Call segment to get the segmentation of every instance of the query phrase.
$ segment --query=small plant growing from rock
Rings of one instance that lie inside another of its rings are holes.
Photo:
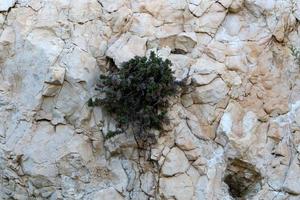
[[[171,63],[168,59],[164,60],[156,55],[153,51],[149,58],[143,57],[136,57],[122,64],[121,68],[111,72],[107,75],[101,75],[99,83],[97,85],[96,90],[99,90],[104,96],[103,98],[89,99],[89,106],[101,106],[115,118],[122,130],[129,127],[133,128],[133,132],[138,140],[147,140],[154,137],[150,130],[161,130],[163,123],[167,123],[166,113],[169,105],[168,98],[175,95],[177,91],[177,82],[176,82],[170,67]],[[118,129],[118,131],[110,132],[106,135],[106,139],[114,136],[123,132]]]
[[[300,65],[300,49],[296,48],[293,46],[290,47],[291,52],[295,59],[298,64]]]

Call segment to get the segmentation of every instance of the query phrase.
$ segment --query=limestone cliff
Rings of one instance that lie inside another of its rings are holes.
[[[299,65],[290,47],[300,48],[300,0],[0,0],[0,162],[0,199],[33,200],[37,199],[136,200],[230,200],[235,199],[274,200],[300,200],[300,92]],[[105,73],[112,64],[117,65],[135,56],[147,56],[153,50],[162,57],[172,61],[177,80],[187,79],[187,88],[180,97],[174,99],[168,114],[171,121],[160,134],[157,144],[145,149],[139,149],[133,135],[120,135],[108,140],[103,139],[107,131],[116,129],[114,120],[100,108],[88,108],[87,99],[97,94],[94,89],[99,75]]]

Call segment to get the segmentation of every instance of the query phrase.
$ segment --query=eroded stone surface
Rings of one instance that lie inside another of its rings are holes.
[[[13,7],[16,2],[16,0],[4,0],[0,2],[0,11],[8,11],[9,8]]]
[[[178,173],[184,173],[187,169],[189,165],[188,161],[184,154],[180,149],[176,148],[172,148],[168,154],[167,154],[166,158],[162,167],[162,174],[166,176],[172,176]]]
[[[188,200],[192,199],[194,191],[191,178],[187,175],[186,174],[182,174],[174,177],[166,178],[161,178],[160,181],[160,185],[159,185],[162,197],[166,198],[170,198],[174,197],[179,200],[184,200],[184,199]]]
[[[293,56],[289,46],[300,49],[300,5],[299,1],[251,0],[179,0],[173,1],[141,0],[52,0],[0,0],[0,65],[1,69],[0,104],[0,199],[118,199],[123,200],[136,199],[145,200],[174,199],[178,200],[199,199],[233,199],[230,186],[224,180],[228,169],[233,170],[246,180],[248,174],[237,164],[231,167],[230,160],[236,160],[251,165],[261,177],[260,187],[243,196],[249,199],[300,199],[299,183],[300,123],[300,98],[299,63]],[[100,107],[90,109],[87,104],[89,97],[97,95],[94,88],[100,74],[107,73],[110,68],[121,67],[122,63],[136,56],[149,56],[152,50],[165,59],[170,59],[176,80],[185,82],[178,98],[172,99],[172,105],[168,113],[170,124],[164,125],[156,144],[141,150],[133,135],[120,135],[109,140],[104,138],[108,131],[116,129],[116,122]]]

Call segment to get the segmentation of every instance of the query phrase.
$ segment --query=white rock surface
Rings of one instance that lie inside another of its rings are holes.
[[[119,66],[124,62],[125,62],[136,56],[144,56],[146,51],[146,41],[148,41],[144,38],[141,38],[135,35],[131,36],[127,34],[125,34],[112,44],[108,49],[106,55],[113,59],[116,65]]]
[[[213,81],[212,82],[211,84],[199,87],[196,88],[195,91],[192,96],[194,103],[204,103],[202,104],[208,103],[215,104],[222,100],[224,98],[225,98],[229,90],[228,88],[222,79],[218,78]]]
[[[283,189],[288,192],[294,194],[298,195],[300,194],[300,190],[298,186],[297,188],[297,184],[299,183],[299,175],[300,169],[298,161],[297,162],[296,159],[292,161],[290,168],[283,186]]]
[[[54,66],[50,68],[49,67],[49,71],[45,80],[45,83],[56,85],[62,85],[64,80],[65,74],[65,70],[66,72],[65,68],[58,66]]]
[[[95,193],[93,197],[93,199],[98,200],[110,199],[119,200],[124,200],[124,198],[113,188],[107,188],[109,189],[104,189],[100,191]]]
[[[182,174],[180,175],[168,178],[161,178],[159,187],[163,197],[167,198],[171,198],[174,197],[179,200],[191,200],[193,196],[194,191],[191,178],[187,175],[186,174]]]
[[[13,7],[16,2],[16,0],[2,0],[0,3],[0,11],[8,11],[9,8]]]
[[[166,176],[172,176],[179,173],[184,173],[187,169],[189,166],[189,164],[187,158],[186,159],[185,155],[180,149],[176,148],[172,148],[166,157],[164,163],[162,167],[162,174]]]
[[[246,192],[242,199],[300,199],[299,155],[300,149],[300,102],[299,60],[289,47],[300,49],[300,2],[279,0],[125,0],[0,0],[0,174],[0,199],[58,199],[175,200],[218,199],[231,200],[236,198],[230,191],[243,188],[245,183],[228,178],[228,174],[238,172],[233,177],[253,183],[257,188]],[[91,108],[87,106],[88,99],[98,94],[94,89],[100,75],[136,56],[149,56],[152,50],[163,58],[171,60],[175,78],[184,85],[176,98],[172,98],[168,116],[171,123],[164,125],[156,144],[140,149],[133,134],[128,133],[108,140],[103,137],[110,130],[116,130],[115,120],[101,107]],[[256,177],[251,176],[251,170],[256,172]]]

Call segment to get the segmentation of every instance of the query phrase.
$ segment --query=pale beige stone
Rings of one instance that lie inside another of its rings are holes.
[[[183,31],[182,26],[179,25],[175,23],[169,23],[167,24],[163,24],[163,25],[156,28],[155,37],[160,38],[165,38],[177,35],[181,33]]]
[[[10,27],[9,27],[5,29],[4,29],[0,37],[0,44],[5,44],[3,45],[12,44],[15,42],[15,35],[16,35],[14,30]]]
[[[119,65],[127,61],[136,56],[144,56],[146,51],[146,39],[133,35],[127,34],[125,34],[121,37],[110,46],[109,47],[107,51],[106,55],[112,58],[115,62],[117,66],[121,66]]]
[[[198,59],[191,67],[189,75],[190,73],[190,75],[194,73],[197,74],[209,74],[214,73],[221,74],[225,69],[226,68],[224,64],[216,61],[205,55]]]
[[[226,8],[227,8],[232,4],[233,0],[220,0],[219,2]]]
[[[118,9],[119,10],[115,12],[111,20],[112,26],[112,30],[117,33],[120,32],[126,32],[131,24],[132,20],[132,12],[129,8],[125,7],[122,7]]]
[[[293,161],[292,162],[286,178],[283,187],[283,189],[288,192],[298,195],[300,194],[300,188],[297,186],[299,186],[300,178],[299,176],[300,172],[300,168],[297,159],[293,159]]]
[[[230,4],[229,10],[230,12],[237,13],[242,10],[243,6],[244,6],[243,3],[244,5],[244,0],[233,0],[231,6]]]
[[[251,163],[262,176],[261,186],[257,191],[240,198],[249,199],[299,199],[300,111],[299,63],[290,50],[291,46],[300,48],[299,33],[300,5],[299,1],[253,0],[136,0],[132,1],[122,0],[0,0],[0,118],[0,199],[47,199],[133,199],[144,200],[165,199],[171,200],[208,199],[233,200],[224,181],[226,169],[231,159],[239,158]],[[139,146],[136,139],[129,129],[123,134],[110,139],[104,138],[108,131],[116,129],[116,121],[101,107],[87,107],[87,100],[100,94],[94,88],[100,75],[114,69],[113,61],[118,66],[136,56],[149,56],[152,50],[164,59],[170,59],[176,80],[186,80],[176,96],[170,98],[170,107],[167,114],[170,124],[164,124],[162,131],[153,131],[157,136],[157,144]]]
[[[36,29],[29,34],[27,38],[28,42],[29,42],[36,48],[42,51],[45,55],[49,61],[50,63],[54,64],[59,55],[62,51],[64,43],[61,39],[55,36],[56,35],[52,32],[46,29],[45,30],[41,29]]]
[[[256,114],[252,111],[246,111],[236,102],[230,102],[225,111],[221,119],[220,124],[218,128],[218,133],[221,134],[225,134],[229,139],[232,144],[239,150],[243,152],[243,151],[247,151],[248,147],[257,140],[256,133],[259,123],[258,125],[258,120]]]
[[[146,193],[149,195],[153,196],[155,193],[155,178],[153,174],[149,172],[145,172],[147,173],[141,175],[141,189]]]
[[[226,59],[225,63],[227,68],[231,70],[243,72],[246,72],[248,70],[246,65],[245,60],[246,58],[245,57],[241,55],[242,56],[230,56],[226,57]]]
[[[166,176],[172,176],[176,174],[183,173],[188,169],[189,165],[189,163],[183,152],[179,149],[175,147],[171,149],[171,150],[167,155],[162,167],[162,174]]]
[[[132,25],[131,23],[130,31],[140,36],[141,37],[147,36],[149,37],[153,37],[155,33],[156,29],[156,27],[160,26],[164,23],[156,19],[151,15],[147,13],[134,13],[133,16]]]
[[[42,94],[44,95],[42,96],[51,97],[52,97],[58,94],[59,90],[61,87],[57,85],[45,84],[43,90]]]
[[[217,76],[218,75],[213,73],[211,74],[204,75],[198,74],[192,75],[192,83],[196,85],[197,86],[207,85],[208,84],[212,82]]]
[[[162,196],[166,198],[170,198],[174,197],[178,200],[191,200],[194,192],[193,183],[191,179],[188,175],[184,174],[182,174],[177,176],[166,178],[161,178],[160,181],[160,191]]]
[[[100,1],[104,8],[107,12],[112,12],[116,11],[121,7],[123,6],[125,2],[122,0],[102,0]]]
[[[216,79],[208,85],[206,85],[201,87],[197,87],[192,96],[194,103],[200,103],[204,104],[206,103],[215,104],[221,101],[227,94],[229,90],[225,83],[219,78]]]
[[[16,2],[16,0],[2,0],[0,3],[0,11],[6,11],[10,8],[13,7]]]
[[[82,23],[87,22],[87,21],[96,19],[101,16],[101,14],[102,10],[100,4],[96,1],[98,0],[87,0],[89,1],[83,0],[75,0],[77,1],[71,0],[70,3],[70,7],[68,15],[69,19],[74,22],[78,22]]]
[[[66,72],[65,68],[58,66],[54,66],[49,68],[47,76],[45,80],[45,83],[56,85],[62,85],[64,80],[65,74],[65,70]]]
[[[89,86],[93,85],[98,78],[98,74],[101,72],[97,66],[96,59],[86,52],[76,47],[68,54],[62,59],[62,63],[66,66],[66,79],[72,79],[78,82],[82,81],[88,83]],[[61,73],[60,78],[62,78],[63,70],[60,70]]]
[[[178,35],[175,40],[175,48],[178,49],[184,50],[186,52],[191,52],[193,48],[197,45],[197,37],[195,32],[183,32]]]
[[[222,78],[228,85],[233,86],[240,86],[242,83],[241,76],[240,78],[239,74],[234,71],[231,71],[227,72],[221,75],[223,76],[221,76]]]
[[[94,192],[93,199],[98,200],[110,199],[119,200],[124,200],[124,196],[123,198],[114,188],[110,187],[111,188],[104,189],[99,191],[95,193]]]
[[[172,54],[168,56],[168,59],[172,62],[172,66],[171,67],[174,72],[174,76],[176,77],[176,80],[180,81],[184,79],[188,76],[188,69],[191,64],[192,61],[191,60],[188,56],[177,54]]]
[[[177,146],[183,150],[191,150],[196,148],[197,146],[197,138],[196,138],[188,127],[186,123],[187,122],[183,122],[177,127],[176,128],[176,139],[175,141]]]
[[[225,21],[224,19],[224,27],[226,31],[229,35],[234,37],[235,36],[239,35],[240,32],[242,28],[243,22],[238,15],[233,14],[228,14],[226,17]]]
[[[215,34],[218,29],[218,28],[224,19],[226,15],[226,12],[223,6],[217,3],[213,3],[205,13],[198,19],[193,22],[197,25],[193,29],[197,32],[205,32],[209,34]]]
[[[199,1],[201,0],[197,1],[191,0],[189,2],[189,8],[190,12],[192,12],[195,16],[199,17],[202,16],[213,3],[214,2],[209,0],[207,1]]]

